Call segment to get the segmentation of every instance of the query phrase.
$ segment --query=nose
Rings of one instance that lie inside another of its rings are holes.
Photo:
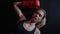
[[[37,17],[39,17],[39,14],[37,14]]]

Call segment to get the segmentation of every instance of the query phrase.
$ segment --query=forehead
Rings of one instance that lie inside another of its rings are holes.
[[[44,15],[44,11],[42,10],[38,10],[37,13],[43,15]]]

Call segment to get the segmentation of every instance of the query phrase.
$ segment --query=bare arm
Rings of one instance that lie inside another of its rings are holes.
[[[14,6],[14,9],[16,13],[19,17],[19,19],[20,21],[25,20],[27,19],[25,17],[19,8],[19,5],[20,7],[22,2],[15,2],[13,6]]]

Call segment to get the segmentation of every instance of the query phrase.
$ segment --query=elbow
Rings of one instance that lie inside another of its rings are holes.
[[[46,25],[46,23],[42,23],[41,25],[42,27]]]
[[[13,4],[13,7],[17,7],[18,6],[15,1]]]
[[[14,2],[13,5],[14,7],[17,6],[16,2]]]
[[[43,23],[42,26],[45,26],[46,24],[47,23]]]
[[[44,18],[42,22],[41,24],[40,22],[40,27],[42,27],[46,25],[46,18]]]
[[[41,24],[43,26],[47,25],[46,24],[46,18],[44,18]]]
[[[14,2],[13,5],[16,6],[20,6],[21,4],[21,2]]]

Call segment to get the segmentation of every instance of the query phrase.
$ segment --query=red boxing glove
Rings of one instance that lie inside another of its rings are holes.
[[[23,1],[22,4],[23,6],[28,7],[28,5],[29,5],[27,1]]]
[[[39,0],[36,0],[34,4],[35,7],[40,7],[40,3]]]
[[[31,8],[40,7],[40,3],[39,0],[30,0],[28,1],[24,1],[23,0],[22,5],[25,7]]]
[[[32,3],[28,1],[23,1],[22,4],[24,7],[32,8]]]

